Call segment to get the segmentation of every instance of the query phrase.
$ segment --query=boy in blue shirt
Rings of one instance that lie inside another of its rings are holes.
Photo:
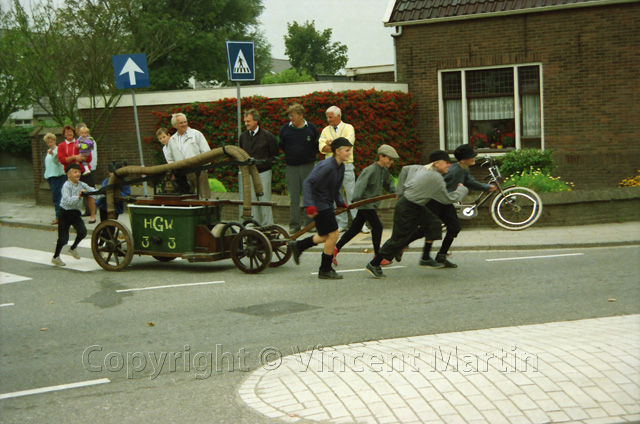
[[[352,145],[346,138],[341,137],[334,140],[330,145],[334,155],[330,158],[320,161],[305,180],[303,184],[303,200],[306,214],[315,221],[318,233],[303,240],[289,242],[295,263],[299,265],[299,259],[302,252],[320,243],[324,243],[320,269],[318,275],[319,279],[343,279],[341,275],[337,274],[332,267],[333,252],[339,235],[338,225],[334,213],[334,204],[348,208],[340,192],[344,177],[344,162],[350,157]]]
[[[69,228],[73,225],[77,234],[76,238],[68,253],[74,258],[79,260],[80,256],[76,249],[78,245],[86,235],[87,231],[84,223],[82,219],[83,193],[85,192],[89,193],[98,191],[80,180],[82,174],[80,166],[74,162],[66,166],[67,179],[62,188],[62,195],[60,203],[60,214],[58,226],[58,238],[52,262],[56,266],[63,266],[67,265],[60,259],[60,254],[63,247],[68,243],[69,237]]]

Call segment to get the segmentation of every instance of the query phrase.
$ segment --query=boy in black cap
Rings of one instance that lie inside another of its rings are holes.
[[[333,152],[333,156],[318,162],[303,184],[303,200],[306,214],[315,221],[318,233],[303,240],[289,242],[295,263],[299,265],[299,258],[302,252],[320,243],[324,243],[322,258],[318,276],[321,279],[343,279],[341,275],[337,274],[331,266],[334,248],[339,236],[338,226],[334,213],[334,204],[341,205],[347,209],[345,201],[340,192],[344,176],[344,163],[351,154],[352,145],[345,137],[339,137],[330,144]]]
[[[421,236],[428,240],[423,251],[423,256],[419,263],[421,267],[439,268],[443,266],[435,262],[430,256],[431,241],[441,239],[442,233],[441,223],[435,215],[425,206],[432,199],[437,199],[444,204],[451,204],[465,197],[468,191],[462,184],[452,192],[448,192],[442,175],[446,173],[450,166],[450,160],[448,154],[441,150],[436,150],[429,155],[429,165],[416,167],[415,171],[408,177],[401,196],[396,203],[393,221],[394,221],[391,238],[386,241],[372,261],[366,265],[366,270],[376,278],[384,278],[380,265],[383,259],[390,260],[405,247],[416,233],[416,226],[420,228]]]
[[[382,144],[378,149],[378,160],[371,165],[363,169],[356,181],[352,200],[355,202],[371,198],[382,195],[383,187],[389,193],[395,193],[395,187],[389,169],[399,156],[394,148],[386,144]],[[346,231],[337,243],[333,253],[333,263],[337,266],[337,256],[341,248],[344,246],[360,232],[366,221],[371,229],[371,237],[374,250],[374,254],[378,254],[383,230],[383,226],[377,214],[377,209],[379,202],[375,202],[360,206],[351,226]],[[385,260],[381,265],[387,265],[391,263]]]
[[[62,249],[67,243],[69,239],[69,228],[73,225],[77,234],[76,238],[68,253],[74,258],[79,260],[80,256],[76,249],[81,240],[86,236],[87,232],[85,225],[82,219],[82,210],[83,202],[82,197],[84,192],[90,193],[98,190],[80,181],[82,175],[80,166],[75,163],[67,164],[65,171],[68,179],[64,184],[61,191],[60,212],[58,227],[58,238],[52,262],[56,266],[65,266],[65,264],[60,258],[60,254]]]
[[[486,184],[478,182],[470,173],[469,167],[475,164],[475,158],[477,155],[470,144],[464,144],[455,148],[454,155],[459,162],[450,166],[448,173],[444,177],[448,192],[454,191],[461,184],[471,190],[488,191],[494,191],[498,188],[492,184]],[[440,249],[436,256],[436,262],[442,264],[447,268],[456,268],[457,265],[447,260],[447,253],[451,246],[455,238],[461,230],[460,223],[454,204],[444,204],[433,198],[427,203],[427,207],[436,215],[439,217],[446,226],[447,230]]]

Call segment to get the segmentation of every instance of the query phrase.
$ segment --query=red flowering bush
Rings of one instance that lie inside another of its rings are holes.
[[[385,143],[395,147],[401,159],[391,168],[391,172],[397,175],[402,166],[419,162],[421,150],[414,118],[416,104],[409,93],[376,91],[372,89],[337,92],[315,92],[298,98],[272,99],[257,96],[242,98],[242,110],[257,109],[261,114],[260,126],[278,136],[281,126],[289,122],[286,112],[288,105],[296,102],[302,104],[306,110],[305,119],[315,124],[320,131],[327,125],[325,112],[328,107],[335,105],[341,109],[343,121],[355,126],[356,140],[354,156],[356,175],[365,167],[377,160],[377,148]],[[187,115],[190,127],[199,130],[204,134],[212,148],[228,145],[237,145],[237,107],[235,98],[229,98],[209,103],[195,103],[173,108],[167,111],[159,111],[153,112],[158,118],[157,128],[164,127],[172,129],[170,121],[171,114],[181,112]],[[237,169],[230,167],[216,169],[215,177],[224,183],[229,191],[237,191]],[[280,164],[273,167],[273,192],[282,194],[286,190],[285,167],[282,154]],[[145,142],[152,143],[157,147],[159,163],[164,163],[161,144],[153,137],[145,138]]]

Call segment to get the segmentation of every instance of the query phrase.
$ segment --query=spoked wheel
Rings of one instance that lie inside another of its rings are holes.
[[[241,270],[246,273],[253,274],[260,272],[269,266],[271,260],[272,252],[271,245],[268,238],[262,232],[251,229],[245,229],[233,238],[231,245],[231,257],[235,265]]]
[[[282,227],[278,225],[271,225],[264,228],[263,230],[270,241],[273,254],[269,267],[278,267],[286,263],[292,257],[292,252],[288,243],[290,239],[287,231]]]
[[[117,221],[113,220],[107,220],[100,223],[93,232],[91,243],[94,258],[99,265],[106,270],[111,271],[120,271],[130,263],[133,255],[133,246],[131,234],[128,229]]]
[[[542,211],[542,201],[536,192],[530,189],[522,187],[513,187],[506,189],[493,200],[491,207],[491,215],[495,222],[500,226],[508,230],[521,230],[527,228],[535,223],[541,215]]]

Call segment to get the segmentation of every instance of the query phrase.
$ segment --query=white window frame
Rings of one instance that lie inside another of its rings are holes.
[[[540,111],[541,139],[540,150],[545,151],[544,110],[544,98],[543,67],[542,63],[535,62],[524,64],[493,66],[461,68],[443,69],[439,70],[437,75],[438,81],[439,126],[439,139],[440,149],[447,150],[446,142],[445,123],[445,109],[443,95],[443,83],[442,74],[450,72],[461,72],[461,98],[463,107],[462,110],[462,128],[464,140],[469,140],[468,115],[468,100],[466,94],[466,71],[486,70],[504,68],[512,68],[514,73],[514,115],[519,119],[514,119],[514,123],[516,135],[515,144],[515,149],[521,149],[521,125],[520,120],[521,109],[520,105],[519,80],[518,70],[520,67],[539,66],[540,96]],[[489,155],[498,156],[505,154],[507,152],[494,152],[488,152]]]

